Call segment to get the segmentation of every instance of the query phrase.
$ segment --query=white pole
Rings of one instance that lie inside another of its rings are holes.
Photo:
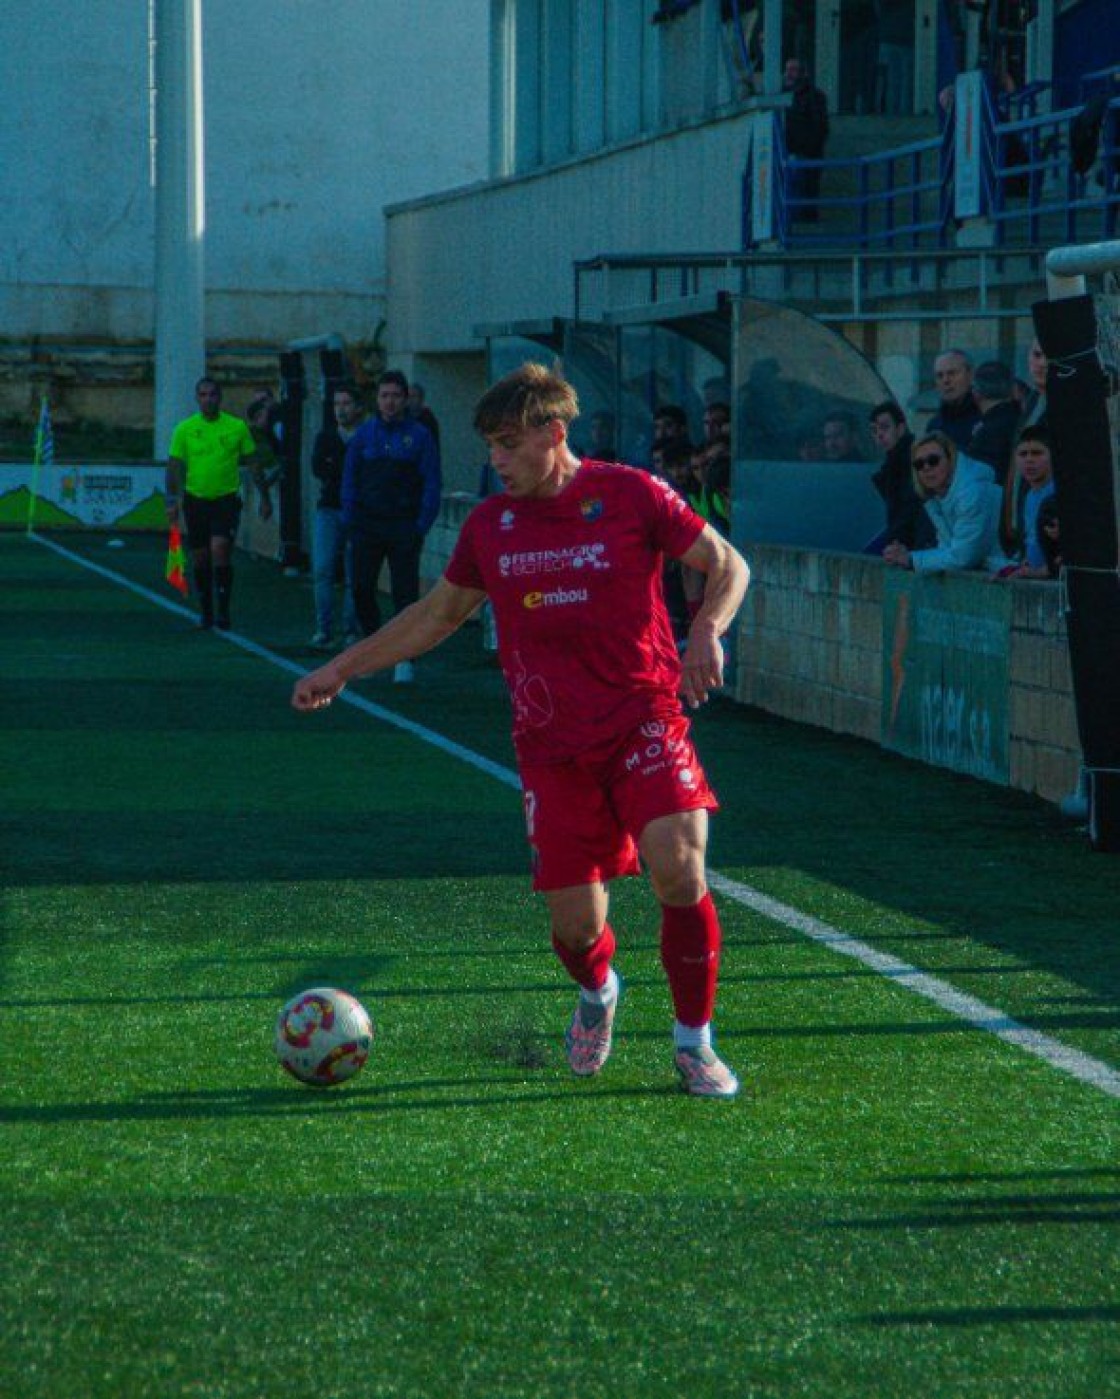
[[[174,423],[195,410],[194,384],[205,371],[204,266],[205,205],[202,76],[202,0],[155,0],[156,70],[155,325],[155,413],[154,460],[165,460]]]

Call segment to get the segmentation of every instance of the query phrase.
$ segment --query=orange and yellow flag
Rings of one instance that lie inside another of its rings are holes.
[[[180,529],[173,525],[170,530],[165,572],[166,581],[184,596],[188,594],[188,584],[185,571],[185,557]]]

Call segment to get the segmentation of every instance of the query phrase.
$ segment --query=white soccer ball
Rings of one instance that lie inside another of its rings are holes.
[[[359,1072],[369,1057],[373,1036],[372,1020],[364,1007],[353,995],[335,988],[317,987],[303,991],[291,999],[280,1012],[276,1026],[275,1051],[279,1062],[286,1071],[305,1084],[324,1087],[341,1083]]]

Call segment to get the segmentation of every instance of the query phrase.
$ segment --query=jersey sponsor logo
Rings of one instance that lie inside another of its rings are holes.
[[[569,589],[559,588],[549,591],[534,590],[523,595],[522,606],[528,610],[585,603],[590,599],[587,588],[575,588]]]
[[[504,577],[586,570],[605,571],[611,568],[605,544],[598,542],[589,544],[581,544],[562,549],[552,549],[506,553],[501,554],[498,559],[500,573]]]

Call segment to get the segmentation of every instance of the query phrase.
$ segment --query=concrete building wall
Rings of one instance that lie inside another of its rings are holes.
[[[488,0],[432,0],[420,7],[403,0],[340,0],[328,7],[297,0],[204,0],[203,64],[206,114],[207,329],[210,340],[273,343],[326,330],[368,341],[385,312],[384,204],[483,178],[488,162]],[[8,341],[60,338],[146,340],[153,332],[153,193],[150,183],[148,6],[144,3],[85,5],[76,0],[23,0],[0,6],[0,160],[7,198],[0,204],[0,325]]]
[[[388,208],[388,258],[392,274],[388,294],[389,348],[398,352],[479,350],[478,324],[573,314],[573,262],[611,251],[676,252],[692,249],[734,249],[740,245],[741,193],[745,144],[745,117],[732,116],[656,138],[640,140],[550,170],[547,174],[493,182]]]

